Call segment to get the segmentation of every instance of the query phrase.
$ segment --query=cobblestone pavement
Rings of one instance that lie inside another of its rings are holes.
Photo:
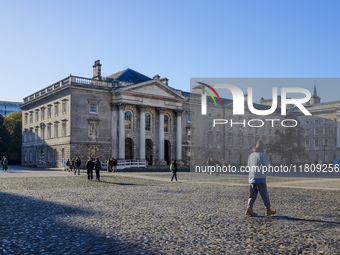
[[[247,179],[243,176],[220,176],[198,175],[179,173],[180,182],[169,183],[170,173],[141,174],[137,173],[103,173],[102,182],[88,181],[83,171],[79,177],[67,172],[27,171],[20,174],[14,171],[0,173],[0,254],[333,254],[340,254],[340,201],[338,180],[291,180],[283,178],[268,178],[269,192],[273,207],[279,212],[275,217],[264,217],[264,210],[261,198],[257,199],[254,210],[260,214],[256,219],[244,216],[248,194]]]

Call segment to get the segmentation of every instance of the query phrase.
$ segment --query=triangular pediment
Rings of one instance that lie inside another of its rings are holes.
[[[186,98],[185,97],[181,95],[181,93],[166,85],[159,81],[157,81],[151,80],[153,81],[149,81],[142,83],[133,85],[122,88],[119,90],[123,93],[127,93],[141,96],[146,97],[157,97],[161,98],[178,99],[183,100]]]

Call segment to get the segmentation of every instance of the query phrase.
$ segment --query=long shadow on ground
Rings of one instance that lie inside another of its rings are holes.
[[[133,247],[127,247],[121,243],[121,241],[114,237],[110,237],[106,236],[101,233],[97,233],[92,229],[74,226],[64,223],[63,220],[76,216],[95,217],[94,212],[73,207],[17,195],[0,192],[0,254],[117,254],[120,250],[137,252]],[[141,252],[148,254],[155,253],[155,251],[145,251],[137,250]]]

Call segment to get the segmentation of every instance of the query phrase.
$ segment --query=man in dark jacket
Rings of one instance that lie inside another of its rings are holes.
[[[81,161],[79,156],[78,156],[75,162],[75,169],[74,174],[75,176],[78,170],[78,175],[80,175],[80,171]]]
[[[88,180],[93,180],[93,175],[94,163],[92,158],[90,157],[87,162],[86,165],[87,172],[88,178]]]

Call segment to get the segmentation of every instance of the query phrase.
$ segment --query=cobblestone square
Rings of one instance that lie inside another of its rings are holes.
[[[268,178],[268,187],[272,205],[278,212],[275,217],[265,217],[261,197],[257,200],[254,209],[260,215],[256,218],[249,218],[244,215],[249,189],[246,176],[210,176],[206,174],[183,173],[179,172],[179,182],[170,182],[170,173],[102,173],[102,182],[88,181],[84,170],[79,177],[64,171],[22,171],[0,172],[0,229],[1,239],[0,254],[333,254],[339,254],[340,248],[339,179],[316,179]]]

